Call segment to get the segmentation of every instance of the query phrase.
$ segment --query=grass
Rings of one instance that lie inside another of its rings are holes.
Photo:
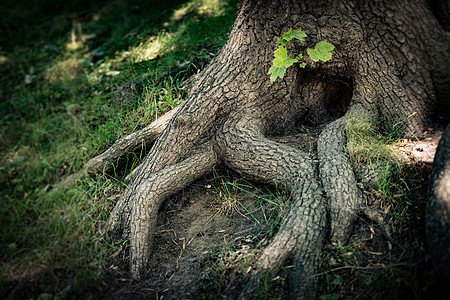
[[[265,246],[267,246],[267,240],[261,237],[268,237],[268,233],[264,232],[251,238],[237,238],[232,241],[225,240],[223,245],[217,247],[216,251],[209,251],[200,255],[200,262],[203,270],[201,277],[205,289],[209,298],[220,298],[226,296],[230,298],[237,298],[243,286],[251,273],[252,269]],[[273,299],[287,296],[287,279],[289,272],[288,268],[279,268],[271,271],[264,270],[260,286],[255,296],[255,299]]]
[[[227,170],[225,175],[221,175],[214,169],[214,181],[212,186],[216,195],[216,201],[215,205],[219,214],[225,214],[238,213],[247,218],[251,219],[255,222],[257,233],[270,240],[275,236],[278,231],[281,222],[289,206],[291,197],[290,191],[285,186],[284,188],[276,186],[272,188],[265,186],[258,186],[242,178],[231,173]],[[244,203],[247,199],[251,199],[250,206],[247,207]]]
[[[0,196],[2,203],[0,210],[1,241],[0,260],[0,297],[5,298],[10,294],[15,298],[76,297],[101,294],[105,283],[104,273],[109,259],[122,249],[124,243],[113,243],[105,234],[105,221],[118,193],[123,190],[124,184],[105,174],[95,179],[86,179],[71,188],[57,190],[53,188],[64,176],[80,168],[90,158],[104,150],[118,139],[146,125],[157,117],[186,99],[187,95],[181,84],[189,73],[204,66],[224,44],[235,15],[235,1],[176,0],[172,1],[90,1],[63,2],[51,0],[32,2],[21,0],[2,5],[0,27],[3,33],[0,39],[0,160]],[[142,78],[144,90],[142,95],[125,103],[117,103],[113,92],[119,85]]]
[[[366,177],[373,177],[370,182],[366,181],[368,186],[375,185],[375,189],[378,196],[389,202],[394,202],[397,195],[401,194],[401,190],[397,184],[398,176],[409,162],[395,144],[404,137],[404,132],[401,130],[403,121],[401,120],[389,126],[380,119],[370,116],[353,113],[348,118],[346,124],[347,145],[346,148],[350,156],[352,164],[355,169],[361,169],[361,165],[369,169],[369,174],[365,173],[359,176]]]
[[[353,113],[348,118],[346,124],[347,146],[347,150],[351,157],[359,163],[369,163],[381,159],[389,160],[398,164],[400,163],[400,154],[394,145],[403,134],[399,128],[401,128],[400,123],[396,123],[391,126],[386,126],[383,121],[371,116],[364,115]]]

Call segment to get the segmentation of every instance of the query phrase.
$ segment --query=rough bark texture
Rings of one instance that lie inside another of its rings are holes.
[[[346,143],[345,130],[345,118],[341,118],[327,126],[323,131],[318,141],[318,151],[320,163],[320,176],[326,195],[330,209],[331,231],[330,237],[333,242],[345,241],[349,238],[354,220],[363,203],[363,196],[356,183],[357,183],[345,150]]]
[[[384,118],[390,124],[400,124],[411,134],[419,134],[430,120],[437,103],[436,94],[445,95],[448,84],[448,46],[447,37],[427,6],[425,0],[331,1],[246,0],[239,3],[237,17],[227,43],[218,55],[199,76],[190,97],[174,115],[135,174],[113,211],[109,224],[112,231],[121,230],[125,238],[130,239],[130,268],[133,278],[139,278],[144,271],[152,250],[153,233],[158,209],[163,201],[221,163],[239,172],[246,178],[289,188],[292,193],[292,203],[277,235],[269,246],[263,252],[241,297],[248,298],[257,288],[262,273],[288,261],[295,266],[290,278],[291,297],[310,299],[314,293],[315,273],[327,232],[332,240],[345,242],[350,234],[355,215],[363,209],[363,200],[345,152],[345,112],[357,110]],[[315,63],[309,60],[307,69],[290,68],[283,79],[270,84],[267,73],[272,61],[277,38],[290,28],[301,28],[309,34],[306,42],[294,44],[300,53],[322,39],[334,43],[333,59],[326,63]],[[278,143],[271,137],[294,132],[297,124],[320,125],[328,122],[318,141],[319,164],[309,154],[282,143]]]
[[[428,247],[433,261],[437,264],[442,264],[443,269],[448,273],[450,269],[450,126],[447,127],[439,143],[432,169],[429,188],[427,205],[426,206],[426,215],[427,221],[426,226]]]

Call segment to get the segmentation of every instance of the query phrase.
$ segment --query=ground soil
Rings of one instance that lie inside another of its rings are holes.
[[[403,150],[409,158],[414,160],[414,161],[423,163],[428,165],[432,165],[437,147],[440,139],[442,136],[446,126],[442,123],[435,123],[425,131],[422,138],[418,139],[403,140],[396,144],[402,152]]]

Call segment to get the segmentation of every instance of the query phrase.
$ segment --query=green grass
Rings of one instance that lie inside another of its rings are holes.
[[[395,145],[404,134],[401,130],[402,121],[397,122],[389,126],[381,120],[371,116],[353,113],[348,118],[346,124],[347,145],[346,148],[350,156],[351,161],[355,169],[362,167],[360,165],[366,165],[374,176],[373,180],[376,187],[376,192],[378,196],[388,202],[395,202],[395,196],[402,193],[398,184],[398,176],[408,163],[407,159]]]
[[[101,293],[104,286],[104,273],[109,259],[122,249],[124,243],[112,243],[105,234],[105,222],[117,196],[125,185],[106,174],[94,179],[85,179],[72,188],[54,189],[55,185],[66,175],[79,169],[90,158],[101,152],[120,138],[142,127],[186,99],[187,93],[182,87],[183,79],[197,68],[203,67],[224,44],[234,19],[236,1],[175,0],[171,1],[73,1],[65,2],[48,0],[39,2],[15,1],[4,5],[1,10],[0,65],[0,196],[2,204],[0,210],[1,241],[0,260],[0,296],[4,298],[13,292],[14,298],[37,298],[41,295],[57,295],[64,290],[64,297]],[[144,94],[124,103],[115,102],[113,91],[123,83],[143,78]]]
[[[401,156],[394,146],[394,145],[402,135],[399,124],[394,124],[391,126],[387,126],[380,120],[374,117],[355,113],[352,113],[348,118],[346,124],[347,146],[347,150],[352,158],[358,162],[369,163],[375,160],[384,159],[400,164],[399,156]]]

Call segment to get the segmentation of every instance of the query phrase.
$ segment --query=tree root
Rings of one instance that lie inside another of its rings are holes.
[[[144,128],[129,135],[123,138],[118,141],[105,151],[89,160],[85,165],[82,170],[68,176],[57,187],[65,187],[72,186],[76,181],[81,179],[85,176],[94,177],[99,174],[111,171],[115,163],[120,163],[126,153],[136,153],[140,151],[143,145],[150,146],[162,132],[176,112],[179,110],[180,106],[177,106]]]
[[[391,243],[394,243],[390,236],[390,230],[385,224],[385,217],[378,211],[368,207],[365,204],[366,197],[362,191],[358,186],[346,149],[345,123],[348,117],[344,117],[329,124],[322,132],[318,139],[319,173],[328,202],[328,208],[330,215],[330,240],[335,243],[339,242],[343,243],[347,242],[352,232],[353,226],[358,216],[366,218],[376,224],[378,224],[379,230]],[[367,180],[366,185],[373,184],[373,181],[381,176],[380,173],[385,172],[385,164],[379,167],[370,169],[371,178]]]
[[[345,134],[345,126],[346,116],[327,125],[320,135],[318,140],[319,172],[317,177],[317,167],[305,154],[289,149],[289,153],[297,158],[301,157],[310,163],[309,167],[305,168],[305,161],[296,163],[297,168],[296,179],[292,178],[292,182],[299,181],[303,183],[292,188],[292,202],[288,213],[283,220],[279,231],[270,245],[263,252],[243,291],[238,299],[249,299],[257,290],[260,285],[264,272],[271,271],[289,261],[294,265],[294,269],[290,276],[290,297],[296,299],[312,299],[317,282],[316,272],[319,263],[320,255],[326,236],[326,204],[330,217],[329,221],[330,237],[331,241],[346,242],[350,236],[353,225],[358,215],[363,214],[368,218],[378,223],[382,223],[384,219],[380,214],[364,206],[364,197],[358,186],[345,150],[346,141]],[[253,162],[260,157],[264,157],[266,153],[258,153],[254,148],[249,151],[258,155],[251,156],[249,160]],[[322,189],[318,181],[319,177],[328,200],[328,203],[321,195]],[[382,225],[381,232],[390,240],[388,232]],[[264,146],[260,145],[259,149],[267,148],[269,142],[264,141]],[[247,172],[244,176],[256,176]],[[250,140],[254,145],[255,137]],[[283,148],[279,143],[276,147]]]
[[[328,202],[330,214],[331,242],[346,242],[350,236],[355,219],[364,202],[363,196],[357,185],[356,179],[354,174],[347,154],[345,150],[346,143],[345,128],[346,116],[329,124],[322,132],[318,140],[318,151],[320,176]]]
[[[109,231],[118,230],[119,225],[123,231],[123,239],[130,239],[130,271],[134,279],[139,279],[147,264],[151,251],[153,242],[155,226],[158,212],[163,200],[172,195],[210,171],[217,162],[217,157],[211,147],[211,143],[206,143],[194,148],[189,157],[178,163],[167,167],[149,177],[146,181],[139,185],[134,187],[131,198],[122,196],[111,214],[109,221]]]
[[[158,212],[163,200],[177,192],[183,187],[192,183],[203,175],[209,172],[217,162],[217,158],[211,147],[206,146],[203,150],[198,149],[199,153],[195,154],[179,163],[170,166],[156,173],[141,187],[135,192],[135,199],[132,204],[130,220],[130,239],[131,243],[130,262],[130,270],[133,278],[138,279],[142,271],[147,265],[152,247],[154,235],[154,231]]]
[[[326,210],[321,188],[317,179],[317,165],[307,154],[284,144],[279,144],[266,138],[256,129],[247,125],[255,122],[242,119],[224,130],[226,134],[219,135],[219,145],[221,156],[225,164],[237,171],[247,178],[252,178],[260,181],[287,187],[292,192],[292,202],[288,212],[281,223],[279,231],[270,245],[264,250],[250,279],[240,296],[240,299],[247,299],[254,294],[259,285],[264,271],[273,270],[292,258],[294,269],[290,277],[292,290],[290,294],[307,299],[312,295],[316,283],[314,278],[306,280],[314,273],[318,266],[318,255],[322,250],[325,236],[326,220]]]
[[[144,271],[151,254],[155,225],[159,208],[164,200],[212,170],[213,166],[221,162],[248,179],[284,187],[292,192],[292,203],[280,226],[279,231],[272,242],[262,253],[245,287],[240,295],[240,299],[246,299],[254,295],[260,285],[264,272],[273,270],[286,263],[295,265],[290,276],[291,297],[301,299],[308,299],[312,297],[317,283],[316,271],[318,267],[320,255],[327,237],[327,209],[329,217],[330,237],[332,241],[345,242],[350,236],[354,222],[358,214],[365,212],[363,195],[357,186],[355,178],[345,151],[345,117],[328,124],[319,136],[318,147],[319,164],[312,159],[310,155],[288,145],[266,138],[260,130],[259,120],[249,117],[229,118],[228,122],[210,139],[195,147],[177,163],[171,164],[151,174],[147,174],[145,179],[139,175],[147,170],[140,170],[136,176],[140,178],[128,187],[111,214],[109,221],[109,231],[122,230],[123,238],[130,239],[130,270],[133,278],[138,279]],[[366,215],[380,222],[381,216],[372,212]]]

